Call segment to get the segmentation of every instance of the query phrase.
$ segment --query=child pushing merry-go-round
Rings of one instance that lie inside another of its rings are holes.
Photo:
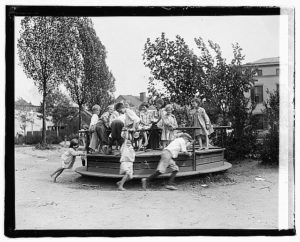
[[[170,190],[178,190],[174,181],[177,173],[179,171],[179,167],[177,166],[175,161],[172,159],[178,157],[179,152],[184,152],[182,153],[191,156],[191,152],[188,152],[187,149],[193,142],[192,138],[189,134],[185,133],[181,133],[162,151],[161,157],[159,163],[155,172],[147,178],[142,178],[142,186],[145,191],[147,187],[147,186],[151,181],[159,176],[164,173],[166,173],[167,168],[170,168],[172,171],[167,184],[165,187],[166,188]]]
[[[86,155],[85,152],[79,151],[76,150],[79,148],[79,143],[77,139],[72,139],[68,150],[62,154],[61,159],[62,157],[61,166],[57,170],[50,175],[52,178],[54,175],[53,182],[56,182],[57,177],[66,169],[71,169],[73,166],[75,162],[76,158],[76,156],[84,156]]]

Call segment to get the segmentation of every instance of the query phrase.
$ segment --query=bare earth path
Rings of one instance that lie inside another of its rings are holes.
[[[60,166],[60,156],[65,149],[61,148],[55,150],[45,151],[34,150],[30,147],[16,147],[15,151],[16,197],[16,229],[174,229],[178,228],[197,229],[226,228],[231,229],[272,229],[277,228],[278,176],[278,169],[260,166],[257,161],[246,160],[239,164],[233,164],[232,168],[225,173],[177,179],[178,191],[166,191],[163,186],[164,180],[158,180],[147,192],[141,189],[139,180],[131,181],[124,185],[128,190],[123,192],[117,190],[115,184],[116,180],[107,179],[85,178],[71,170],[65,171],[58,179],[58,183],[53,183],[49,174]],[[74,168],[81,165],[79,157],[75,164]],[[209,186],[200,186],[204,184]]]

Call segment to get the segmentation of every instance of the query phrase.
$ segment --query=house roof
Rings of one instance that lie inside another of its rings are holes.
[[[128,95],[119,95],[116,100],[117,102],[123,100],[127,102],[130,106],[133,106],[138,107],[142,102],[138,96]]]
[[[264,58],[257,60],[256,61],[247,63],[246,65],[270,65],[279,64],[279,57],[272,57],[270,58]]]

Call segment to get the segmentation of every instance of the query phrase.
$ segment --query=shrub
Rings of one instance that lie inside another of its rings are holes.
[[[265,108],[266,108],[264,112],[267,117],[268,123],[270,128],[268,133],[263,140],[263,146],[261,152],[261,157],[262,161],[266,163],[279,164],[279,90],[274,91],[276,92],[271,93],[267,90],[269,94],[269,98],[265,103]]]
[[[60,137],[55,135],[50,135],[48,136],[47,137],[47,143],[50,144],[58,144],[62,141],[64,140]]]
[[[262,145],[260,147],[259,154],[260,152],[260,157],[263,163],[270,164],[278,165],[279,163],[279,132],[276,130],[271,129],[270,131],[263,139]]]
[[[75,133],[68,135],[67,140],[71,141],[73,139],[75,139],[73,138],[79,139],[79,137],[78,133]]]
[[[270,129],[263,139],[262,144],[259,151],[260,155],[260,157],[263,163],[271,164],[275,164],[278,165],[279,163],[279,108],[279,90],[277,90],[273,93],[269,93],[271,92],[267,91],[269,94],[269,98],[265,103],[265,109],[264,113],[267,118]]]
[[[33,136],[29,135],[26,136],[26,144],[31,144],[29,145],[33,144],[37,144],[40,143],[42,138],[41,139],[41,134],[34,134]]]

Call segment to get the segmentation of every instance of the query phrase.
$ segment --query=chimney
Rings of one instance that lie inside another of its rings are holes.
[[[146,102],[146,92],[141,92],[140,95],[140,101],[142,102]]]

